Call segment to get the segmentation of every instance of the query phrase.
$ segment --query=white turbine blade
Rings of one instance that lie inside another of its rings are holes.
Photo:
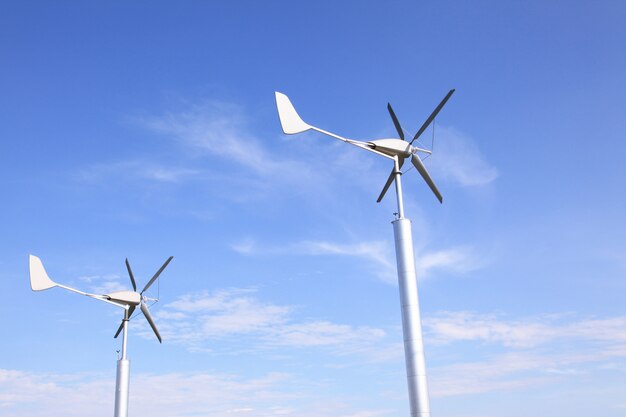
[[[128,271],[132,286],[134,291],[136,291],[136,284],[132,270],[129,263],[128,259],[126,257],[125,263]]]
[[[433,120],[434,120],[437,115],[448,100],[455,91],[455,89],[451,89],[448,93],[429,117],[420,128],[411,141],[410,144],[414,144],[412,143],[419,138],[419,137]]]
[[[436,196],[440,203],[442,203],[442,196],[431,178],[419,156],[413,154],[411,160],[413,164],[417,170],[426,182]]]
[[[160,343],[162,343],[162,339],[160,335],[152,317],[147,306],[143,302],[140,304],[140,308],[146,319],[154,332]]]
[[[155,274],[142,290],[140,294],[143,294],[155,281],[171,261],[173,258],[173,256],[170,256],[161,267]]]
[[[391,172],[386,183],[377,200],[377,204],[378,203],[382,200],[389,188],[395,178],[395,167]],[[404,158],[400,158],[402,159],[399,159],[399,168],[401,168],[404,162]]]
[[[136,307],[135,305],[131,305],[129,308],[129,309],[127,314],[129,321]],[[119,327],[117,331],[114,336],[114,338],[117,338],[123,329],[124,324],[124,320],[122,320],[122,322]]]
[[[312,128],[312,127],[303,121],[298,114],[287,96],[279,92],[275,92],[275,96],[277,108],[282,129],[285,134],[295,134],[307,131]]]
[[[49,278],[41,261],[38,257],[33,255],[29,255],[29,263],[30,281],[31,289],[34,291],[40,291],[52,288],[58,285]]]

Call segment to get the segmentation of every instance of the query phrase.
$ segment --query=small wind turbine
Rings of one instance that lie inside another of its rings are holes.
[[[128,413],[128,406],[130,363],[126,356],[128,328],[128,323],[134,310],[138,306],[154,332],[160,343],[162,340],[147,305],[148,301],[158,301],[157,299],[149,298],[144,294],[157,279],[173,258],[169,257],[166,261],[145,286],[141,292],[137,292],[135,280],[129,263],[126,258],[126,265],[134,291],[118,291],[103,295],[87,293],[52,281],[47,274],[41,261],[37,256],[29,255],[29,262],[31,290],[36,291],[46,290],[56,286],[83,295],[120,307],[124,309],[124,316],[121,324],[114,337],[116,338],[123,330],[121,357],[117,363],[115,406],[114,417],[126,417]]]
[[[405,141],[404,133],[390,104],[388,104],[388,110],[400,138],[361,141],[345,138],[305,123],[298,114],[287,96],[279,92],[275,93],[277,108],[282,129],[285,134],[295,134],[313,130],[392,160],[394,164],[392,171],[378,198],[377,202],[381,201],[391,184],[395,180],[398,210],[397,218],[393,221],[398,275],[402,313],[405,357],[411,417],[430,417],[430,412],[419,305],[415,263],[410,220],[404,217],[404,212],[400,170],[406,158],[411,157],[411,162],[441,203],[443,198],[417,153],[431,154],[431,151],[413,145],[434,119],[455,91],[451,89],[423,124],[410,142]]]

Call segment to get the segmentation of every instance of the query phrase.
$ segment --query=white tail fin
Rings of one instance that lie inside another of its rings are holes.
[[[48,289],[58,285],[49,278],[41,261],[38,257],[33,255],[29,255],[30,286],[33,291],[40,291]]]
[[[311,129],[312,127],[303,121],[298,114],[287,96],[279,92],[275,92],[276,103],[278,111],[279,117],[283,132],[286,134],[297,134]]]

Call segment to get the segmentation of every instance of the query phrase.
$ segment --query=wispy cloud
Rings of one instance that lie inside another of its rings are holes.
[[[99,182],[103,180],[109,180],[113,177],[118,178],[159,182],[166,183],[177,183],[185,180],[205,178],[207,175],[200,170],[183,167],[171,167],[155,161],[150,161],[142,159],[96,164],[88,167],[84,167],[77,172],[77,177],[84,182]]]
[[[287,388],[294,378],[286,374],[270,373],[258,378],[246,379],[226,374],[197,373],[176,373],[157,375],[138,374],[133,376],[133,384],[129,414],[142,414],[158,417],[170,417],[196,415],[217,416],[242,413],[251,410],[255,416],[276,416],[285,415],[281,411],[293,408],[294,399],[303,395]],[[14,417],[38,416],[57,417],[67,417],[88,415],[96,417],[109,416],[113,407],[114,380],[108,375],[60,374],[46,374],[0,369],[0,411]]]
[[[84,276],[77,278],[80,282],[88,284],[86,291],[96,294],[107,294],[116,291],[128,290],[130,286],[122,284],[120,275],[113,274],[108,275]]]
[[[257,377],[243,377],[236,374],[198,372],[156,374],[132,374],[132,384],[128,415],[148,415],[154,417],[186,417],[193,416],[222,417],[226,415],[264,417],[300,416],[305,417],[374,417],[397,414],[397,409],[366,408],[345,394],[343,390],[321,394],[319,382],[305,380],[294,374],[278,373],[267,373]],[[87,415],[95,417],[109,417],[113,407],[114,391],[114,380],[109,373],[102,375],[39,373],[0,369],[0,413],[14,417],[77,417]]]
[[[480,314],[469,312],[441,312],[434,316],[427,318],[424,323],[431,337],[439,343],[449,343],[459,341],[478,341],[492,343],[499,343],[505,346],[519,348],[528,348],[540,345],[559,339],[576,339],[590,341],[626,342],[626,317],[616,317],[604,319],[588,318],[569,322],[557,315],[550,315],[513,320],[507,320],[494,314]]]
[[[385,330],[365,326],[359,327],[327,321],[311,320],[302,321],[297,319],[294,313],[295,307],[262,302],[255,297],[255,289],[228,289],[219,291],[184,295],[177,300],[164,306],[156,315],[167,319],[160,324],[164,338],[174,343],[182,344],[191,350],[203,350],[205,346],[215,340],[244,336],[252,338],[254,346],[263,349],[288,346],[293,348],[326,347],[338,353],[361,351],[384,339],[386,335]]]
[[[231,245],[233,250],[244,255],[294,255],[317,256],[345,256],[361,258],[369,262],[377,267],[376,275],[383,281],[389,283],[395,282],[395,257],[388,242],[382,241],[375,241],[352,243],[339,243],[327,241],[311,241],[307,240],[287,245],[275,246],[258,244],[254,239],[247,237]]]
[[[462,395],[530,387],[570,378],[574,375],[592,372],[596,369],[612,366],[617,358],[626,358],[626,317],[621,316],[600,319],[596,318],[578,318],[570,314],[560,315],[548,315],[511,320],[494,314],[480,314],[468,312],[443,312],[425,319],[426,339],[433,342],[434,346],[451,345],[458,342],[479,343],[489,359],[468,361],[464,356],[458,363],[438,367],[432,371],[432,391],[435,396]],[[623,372],[623,369],[612,367],[612,371]],[[570,349],[573,344],[577,349]]]
[[[283,184],[291,182],[291,176],[285,172],[298,172],[298,180],[306,179],[308,170],[306,163],[289,159],[275,150],[280,148],[277,142],[275,148],[250,130],[250,122],[242,107],[227,102],[216,100],[204,100],[194,103],[184,103],[181,110],[166,112],[162,114],[129,118],[132,124],[152,133],[167,139],[165,145],[167,152],[157,152],[123,160],[100,162],[82,168],[75,175],[80,181],[100,183],[111,178],[122,178],[126,181],[145,181],[174,184],[200,180],[216,183],[241,183],[237,175],[232,175],[233,170],[247,170],[246,175],[265,180],[264,184],[254,184],[258,187],[268,186],[275,182]],[[220,163],[220,170],[206,162],[211,158]],[[232,165],[232,170],[225,172],[223,167]],[[279,135],[277,131],[273,138]]]
[[[497,169],[489,164],[479,150],[474,141],[456,129],[448,127],[438,127],[437,139],[434,151],[438,162],[429,167],[435,178],[440,178],[455,182],[463,186],[475,186],[487,184],[493,181],[498,177],[498,173]]]
[[[392,251],[390,246],[387,242],[381,241],[360,242],[353,244],[342,244],[325,241],[304,241],[298,245],[303,254],[314,255],[330,255],[347,256],[361,258],[378,266],[378,270],[375,274],[384,282],[391,283],[395,283],[395,256]]]
[[[458,274],[462,274],[482,268],[484,264],[479,256],[469,247],[454,247],[452,248],[434,251],[421,251],[416,254],[416,266],[417,274],[420,279],[430,277],[437,271],[449,272]]]
[[[169,112],[161,116],[147,117],[139,120],[140,124],[155,132],[172,137],[184,146],[207,155],[213,155],[230,161],[264,175],[287,172],[296,167],[294,162],[282,160],[271,154],[257,137],[248,130],[248,121],[241,107],[233,104],[214,100],[207,100],[201,103],[191,104],[184,110],[179,112]]]
[[[327,241],[303,241],[289,245],[279,246],[259,245],[254,239],[247,237],[231,245],[232,250],[245,255],[271,254],[290,255],[328,256],[344,256],[360,258],[378,267],[375,274],[381,281],[391,284],[395,284],[397,280],[396,273],[396,261],[392,241],[369,241],[354,243],[342,243]],[[431,277],[438,271],[462,274],[482,268],[484,264],[472,249],[468,247],[454,247],[452,248],[433,251],[418,251],[415,258],[417,275],[419,279]]]

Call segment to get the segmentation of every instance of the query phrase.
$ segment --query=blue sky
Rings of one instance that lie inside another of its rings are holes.
[[[119,341],[112,338],[122,314],[114,308],[59,289],[33,294],[28,285],[27,254],[39,255],[53,279],[91,292],[130,288],[123,258],[129,257],[141,287],[171,254],[175,257],[160,280],[160,302],[151,309],[165,342],[160,346],[140,317],[130,323],[129,356],[132,362],[130,414],[158,416],[288,416],[379,417],[408,414],[391,220],[395,209],[391,193],[380,205],[374,202],[390,170],[387,161],[315,133],[286,137],[280,130],[273,97],[274,90],[287,93],[306,122],[353,139],[392,137],[395,131],[384,107],[390,101],[406,131],[414,132],[451,87],[457,90],[436,121],[435,154],[425,162],[445,198],[441,206],[413,170],[404,175],[406,214],[413,222],[433,417],[623,416],[626,411],[626,213],[625,183],[626,7],[621,1],[579,2],[251,2],[226,2],[119,2],[5,3],[0,6],[0,168],[1,172],[0,273],[2,340],[0,347],[0,414],[15,416],[109,416],[113,408],[115,364]]]

